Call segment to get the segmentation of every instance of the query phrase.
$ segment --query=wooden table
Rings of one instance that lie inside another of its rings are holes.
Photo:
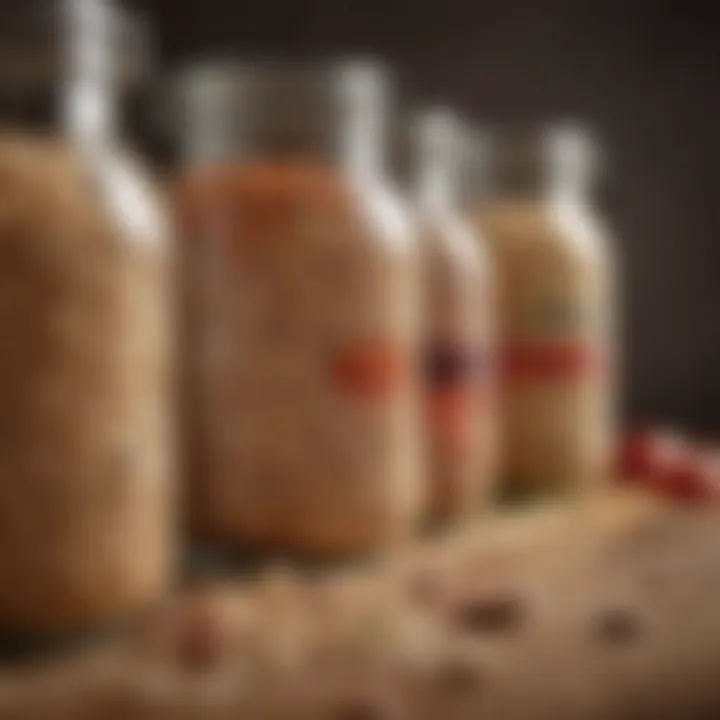
[[[478,630],[446,637],[442,652],[465,653],[477,667],[471,683],[447,675],[458,687],[436,687],[437,674],[397,692],[389,705],[362,702],[365,686],[355,688],[358,705],[303,704],[309,680],[296,698],[294,688],[275,677],[274,684],[248,690],[256,695],[252,705],[240,705],[236,697],[241,684],[230,665],[215,672],[163,674],[163,690],[154,687],[152,702],[137,689],[145,687],[150,665],[129,660],[123,643],[45,666],[0,671],[0,718],[29,720],[104,719],[282,718],[332,720],[443,720],[489,718],[493,720],[627,718],[676,718],[683,720],[720,717],[720,510],[672,505],[641,495],[615,494],[586,503],[519,509],[484,518],[451,533],[414,544],[386,561],[400,574],[446,566],[460,593],[486,601],[485,620],[493,614],[492,599],[514,597],[515,615],[496,608],[496,619]],[[379,567],[357,570],[369,585],[384,573]],[[244,587],[225,588],[219,592],[242,598]],[[420,658],[434,666],[436,657]]]

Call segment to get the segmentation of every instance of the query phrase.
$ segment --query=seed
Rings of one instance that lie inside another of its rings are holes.
[[[606,609],[601,614],[598,623],[597,629],[601,638],[609,642],[616,643],[627,642],[634,639],[639,633],[639,620],[636,614],[628,608],[615,607]]]
[[[517,629],[522,619],[523,609],[520,599],[514,595],[509,594],[466,601],[459,606],[456,611],[456,622],[461,629],[471,632],[499,633]]]

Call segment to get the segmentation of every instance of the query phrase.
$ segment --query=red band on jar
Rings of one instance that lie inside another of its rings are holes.
[[[430,387],[439,389],[458,388],[468,384],[479,374],[480,366],[480,357],[469,348],[447,343],[438,343],[430,347],[426,352],[424,361],[425,371],[425,378]]]
[[[490,380],[489,367],[489,357],[481,349],[445,342],[439,342],[430,346],[425,354],[424,372],[426,385],[426,412],[433,441],[454,454],[466,452],[472,447],[473,420],[485,403],[487,384]]]
[[[403,384],[408,376],[408,359],[406,353],[394,344],[382,341],[359,341],[336,352],[331,360],[330,369],[334,384],[345,393],[358,399],[376,401],[390,399]]]
[[[585,376],[596,372],[601,364],[598,352],[590,346],[581,344],[516,344],[505,348],[502,358],[502,368],[504,380],[515,382],[566,380]]]

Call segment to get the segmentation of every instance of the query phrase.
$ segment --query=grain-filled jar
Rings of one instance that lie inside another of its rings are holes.
[[[510,495],[548,493],[577,494],[597,487],[607,476],[613,425],[613,401],[612,263],[603,225],[592,209],[589,194],[594,145],[588,133],[577,128],[559,127],[529,133],[508,131],[497,135],[492,152],[491,192],[487,201],[476,209],[475,220],[484,233],[497,262],[501,320],[504,476],[505,489]]]
[[[91,3],[67,3],[58,16],[50,3],[28,2],[4,12],[0,38],[0,393],[0,635],[31,639],[82,632],[124,617],[158,598],[168,583],[171,561],[171,521],[167,298],[162,212],[139,162],[120,140],[120,93],[130,89],[131,76],[112,64],[115,52],[124,53],[132,23],[109,7]]]
[[[189,69],[179,82],[181,134],[186,160],[177,194],[182,283],[182,321],[184,328],[184,445],[190,521],[198,537],[228,548],[318,554],[355,553],[396,542],[410,532],[420,511],[421,490],[415,362],[418,337],[417,251],[409,224],[384,176],[383,142],[388,86],[382,71],[362,62],[303,66],[206,64]]]
[[[400,173],[407,178],[422,251],[423,302],[424,408],[428,457],[427,479],[429,486],[428,516],[435,521],[468,517],[486,505],[492,492],[497,458],[497,406],[495,388],[495,307],[492,269],[483,239],[464,216],[465,184],[469,169],[466,164],[471,141],[469,130],[452,111],[442,108],[431,108],[416,114],[410,123],[406,155]]]

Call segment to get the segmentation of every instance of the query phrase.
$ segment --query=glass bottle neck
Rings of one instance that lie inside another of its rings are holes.
[[[181,126],[177,130],[185,163],[193,165],[232,162],[308,162],[332,165],[357,178],[367,178],[381,173],[383,169],[385,138],[385,115],[384,98],[377,75],[354,67],[301,68],[210,64],[192,69],[181,81],[179,92]]]
[[[428,170],[419,177],[417,201],[420,208],[431,212],[446,212],[454,209],[456,202],[456,191],[455,184],[446,172]]]
[[[560,127],[540,132],[534,135],[515,136],[500,138],[491,149],[491,181],[489,185],[489,197],[536,203],[553,202],[576,203],[583,202],[589,193],[592,179],[593,145],[591,138],[585,133],[577,129]]]
[[[440,108],[427,110],[418,114],[412,123],[410,138],[404,140],[409,146],[410,159],[403,162],[411,177],[412,192],[420,209],[431,212],[449,212],[458,208],[461,200],[462,172],[462,158],[465,142],[464,127],[452,112]]]
[[[109,142],[121,132],[140,85],[140,77],[146,68],[145,43],[141,33],[143,28],[136,18],[118,10],[106,0],[64,0],[51,3],[43,0],[12,10],[4,28],[0,28],[0,125],[32,131],[62,135],[81,145],[98,145]]]

